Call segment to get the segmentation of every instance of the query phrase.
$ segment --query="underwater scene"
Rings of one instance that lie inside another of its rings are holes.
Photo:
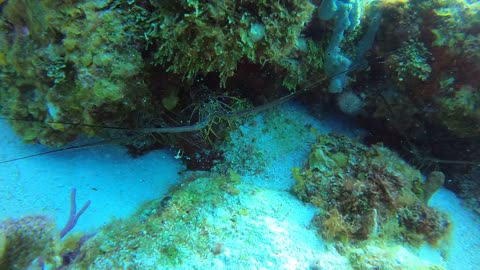
[[[480,0],[39,0],[0,0],[0,270],[41,269],[196,269],[417,270],[480,270]]]

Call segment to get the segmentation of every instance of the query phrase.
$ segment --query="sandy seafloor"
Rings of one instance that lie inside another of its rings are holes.
[[[77,188],[77,209],[90,199],[92,203],[73,230],[90,232],[109,222],[112,217],[121,218],[133,213],[142,202],[164,196],[170,187],[179,181],[178,173],[186,169],[179,160],[175,159],[175,149],[156,151],[135,159],[130,157],[123,148],[113,145],[109,145],[45,155],[0,165],[0,220],[10,217],[15,218],[30,214],[46,214],[54,216],[60,229],[68,218],[70,189]],[[263,255],[253,259],[251,265],[238,266],[244,269],[262,268],[267,269],[305,269],[316,260],[322,261],[323,269],[342,269],[345,259],[327,247],[308,226],[314,212],[313,208],[298,201],[287,192],[294,181],[291,176],[291,167],[302,165],[309,152],[309,145],[314,142],[314,136],[297,130],[299,126],[311,125],[319,132],[338,132],[354,137],[361,136],[362,132],[348,124],[348,120],[340,116],[325,116],[322,121],[312,117],[294,104],[286,104],[272,112],[267,112],[269,121],[262,114],[254,117],[255,125],[246,124],[240,127],[243,138],[232,135],[233,143],[241,144],[251,142],[250,138],[255,137],[255,146],[266,162],[261,173],[248,171],[248,160],[242,165],[231,165],[241,176],[246,189],[256,186],[266,190],[260,201],[249,201],[246,197],[241,203],[249,204],[250,218],[258,220],[257,226],[264,231],[252,234],[258,243],[253,246],[251,241],[232,242],[237,250],[245,250],[255,254],[255,248],[271,248],[270,252],[258,251]],[[449,269],[467,270],[480,269],[480,228],[477,217],[464,208],[452,192],[442,189],[430,200],[430,205],[449,213],[454,223],[453,240],[448,250],[447,261],[440,256],[440,251],[427,247],[409,252],[425,261],[441,265]],[[0,161],[29,155],[49,150],[44,146],[22,144],[5,121],[0,121]],[[233,257],[225,258],[214,265],[220,267],[225,266],[234,269],[235,262]],[[230,251],[231,256],[240,255]],[[273,119],[280,119],[276,125]],[[254,216],[256,212],[264,216]],[[271,125],[266,130],[264,125]],[[232,163],[237,160],[232,156]],[[245,222],[246,227],[252,223]],[[196,261],[198,267],[202,262]]]

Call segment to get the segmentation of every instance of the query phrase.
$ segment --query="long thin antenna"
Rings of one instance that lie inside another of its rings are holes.
[[[129,140],[139,136],[140,135],[138,135],[134,137],[130,137],[122,139],[114,139],[104,140],[92,143],[65,147],[48,151],[43,152],[26,156],[24,156],[7,160],[1,161],[0,160],[0,164],[8,163],[12,162],[31,158],[50,154],[67,151],[95,147],[103,145],[113,144],[122,142],[128,139]]]
[[[68,122],[58,121],[46,121],[31,119],[12,118],[6,117],[0,117],[1,120],[21,121],[26,122],[33,122],[51,124],[57,124],[68,125],[79,126],[97,128],[107,129],[120,130],[132,130],[129,128],[119,127],[115,126],[97,125],[81,123]]]
[[[106,126],[78,123],[54,121],[44,121],[29,119],[20,119],[4,117],[0,117],[0,119],[7,120],[46,123],[81,126],[106,129],[134,131],[144,133],[152,133],[173,134],[186,133],[198,131],[206,127],[217,117],[225,119],[229,119],[245,117],[245,116],[261,112],[284,103],[298,96],[311,90],[322,83],[335,77],[355,70],[360,67],[357,63],[345,70],[312,83],[297,91],[273,101],[259,106],[235,112],[217,112],[202,120],[192,125],[172,127],[142,128],[128,128],[113,126]],[[137,135],[132,137],[128,137],[123,139],[110,139],[88,144],[66,147],[40,153],[2,161],[0,161],[0,164],[7,163],[39,156],[60,152],[86,148],[109,144],[117,143],[136,138],[142,135]],[[376,61],[380,61],[384,56],[376,57]]]

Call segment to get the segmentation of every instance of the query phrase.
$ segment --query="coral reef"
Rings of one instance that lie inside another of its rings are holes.
[[[434,97],[434,100],[440,109],[436,112],[432,114],[432,118],[453,132],[460,138],[470,138],[479,136],[480,132],[478,131],[480,128],[478,124],[480,121],[480,92],[469,86],[465,85],[458,90],[441,96]]]
[[[321,103],[332,105],[335,98],[342,112],[351,117],[358,117],[377,137],[376,141],[389,139],[398,149],[405,148],[429,163],[437,165],[448,176],[447,164],[472,165],[480,158],[475,142],[480,135],[479,88],[479,4],[456,0],[414,1],[401,0],[367,1],[302,0],[288,1],[197,1],[127,1],[105,0],[48,1],[11,0],[0,2],[0,111],[11,123],[15,131],[27,142],[58,146],[72,141],[80,135],[112,137],[112,132],[102,126],[127,128],[193,125],[208,120],[194,136],[175,140],[164,134],[143,137],[130,145],[131,152],[138,154],[166,144],[181,147],[186,160],[196,160],[197,169],[210,169],[214,155],[197,149],[214,147],[215,138],[225,139],[236,115],[245,115],[251,105],[276,104],[283,96],[310,91],[304,102],[314,107]],[[334,197],[343,192],[360,192],[365,200],[392,197],[390,204],[398,203],[380,179],[394,179],[382,167],[374,163],[363,177],[369,181],[367,185],[354,177],[346,177],[329,191]],[[341,210],[331,208],[320,219],[343,220],[346,227],[356,223]],[[354,238],[366,238],[371,225],[348,228]],[[371,220],[377,215],[369,207],[357,206],[352,211]],[[340,153],[330,157],[337,163],[347,163],[347,157]],[[311,156],[313,169],[318,170],[315,159],[322,160],[321,152]],[[394,186],[408,185],[399,180],[387,182]],[[428,196],[420,188],[415,191],[417,197]],[[116,138],[132,135],[124,130]],[[455,151],[451,151],[450,141],[456,141]],[[189,143],[189,148],[179,144],[180,139]],[[338,197],[339,204],[348,203],[345,198]],[[313,198],[313,203],[320,203],[320,198]],[[219,117],[219,113],[232,118]],[[299,194],[306,201],[308,196]]]
[[[317,142],[313,147],[305,168],[297,168],[293,169],[293,175],[297,182],[291,191],[303,201],[311,203],[321,210],[314,218],[313,224],[326,239],[347,242],[351,240],[363,240],[378,237],[386,239],[394,238],[415,245],[420,245],[425,241],[436,246],[448,233],[451,227],[449,219],[446,215],[427,206],[424,202],[424,194],[431,194],[430,184],[423,185],[420,172],[412,168],[393,153],[380,145],[375,145],[368,147],[342,136],[332,135],[320,135]]]
[[[286,1],[270,1],[243,1],[239,2],[225,1],[164,1],[154,4],[155,10],[151,16],[151,27],[147,32],[148,39],[156,46],[155,59],[169,71],[180,75],[191,82],[197,75],[213,72],[218,73],[221,85],[225,86],[228,78],[233,76],[240,62],[246,60],[259,64],[267,63],[287,69],[287,73],[293,72],[297,65],[302,65],[294,58],[294,54],[302,54],[302,38],[301,33],[311,18],[315,7],[309,0]]]
[[[375,241],[356,246],[349,246],[339,243],[335,249],[324,250],[315,239],[315,231],[307,226],[309,218],[313,217],[313,211],[285,191],[275,191],[240,182],[240,176],[231,171],[226,175],[217,175],[206,172],[186,173],[184,182],[164,197],[145,204],[136,213],[124,220],[114,220],[81,247],[81,251],[85,259],[74,262],[70,267],[84,269],[127,268],[132,266],[144,268],[156,267],[160,269],[211,268],[251,268],[262,267],[267,260],[270,267],[279,268],[292,267],[304,269],[332,269],[336,266],[346,269],[364,269],[361,267],[373,265],[387,267],[391,265],[403,269],[416,269],[412,266],[423,266],[427,269],[444,269],[420,259],[402,246]],[[381,260],[381,254],[389,256]],[[397,260],[391,258],[403,258]]]
[[[80,134],[94,135],[102,131],[94,125],[125,125],[137,109],[145,109],[149,95],[146,89],[142,72],[144,63],[140,54],[142,46],[140,33],[136,32],[135,23],[119,9],[112,7],[112,1],[69,1],[62,4],[52,1],[37,1],[13,0],[7,2],[2,10],[0,25],[1,85],[3,90],[0,96],[2,114],[11,118],[14,130],[29,142],[38,142],[48,145],[60,145],[70,141]],[[74,123],[89,124],[81,126]]]
[[[426,48],[422,42],[411,40],[407,42],[404,42],[400,48],[391,55],[388,59],[387,67],[390,66],[395,66],[395,74],[391,74],[390,77],[400,83],[404,81],[410,81],[418,79],[422,81],[426,81],[431,73],[431,68],[427,61],[431,54]]]
[[[27,216],[17,220],[9,219],[0,223],[0,238],[4,238],[0,242],[0,248],[2,256],[0,258],[0,269],[26,269],[36,259],[42,257],[48,261],[56,256],[55,252],[58,241],[58,235],[56,231],[55,224],[52,220],[44,216]]]
[[[480,6],[476,2],[440,0],[436,1],[383,1],[378,5],[383,11],[382,22],[380,26],[371,56],[382,60],[377,62],[370,62],[370,71],[356,73],[351,86],[361,95],[364,102],[364,112],[356,117],[371,133],[370,142],[382,142],[398,151],[427,174],[433,169],[442,171],[448,178],[461,172],[468,173],[472,166],[479,164],[480,154],[476,143],[480,134],[478,106],[478,94],[479,82],[478,47],[474,45],[479,33],[478,13]],[[447,187],[457,191],[461,185],[455,181],[445,183]]]
[[[478,17],[478,12],[480,9],[480,4],[477,2],[473,2],[457,0],[434,0],[432,4],[436,22],[435,27],[431,30],[434,36],[433,46],[446,47],[450,53],[459,57],[470,59],[474,62],[480,60],[480,53],[478,49],[480,45],[480,33],[477,28],[480,26],[480,20]]]
[[[335,48],[354,60],[356,52],[363,59],[366,50],[371,47],[376,31],[381,20],[371,20],[365,28],[359,22],[371,13],[366,12],[368,0],[355,2],[351,11],[354,20],[348,30],[350,36],[331,29],[330,22],[320,20],[314,14],[316,6],[308,0],[284,1],[145,1],[122,2],[110,0],[100,1],[69,1],[65,2],[13,0],[2,4],[0,23],[0,65],[1,87],[5,89],[0,95],[1,113],[9,118],[15,131],[27,141],[56,146],[72,141],[79,135],[109,135],[101,126],[131,128],[153,123],[161,125],[184,123],[195,119],[197,104],[225,97],[239,100],[246,96],[257,102],[256,98],[262,98],[264,102],[276,98],[287,90],[297,90],[332,74],[324,70],[327,42],[335,40]],[[263,85],[251,81],[253,76]],[[337,64],[330,58],[330,66]]]

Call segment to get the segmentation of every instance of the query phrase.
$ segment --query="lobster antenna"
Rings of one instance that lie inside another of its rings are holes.
[[[124,130],[140,132],[144,134],[149,133],[174,134],[194,132],[198,131],[208,126],[210,122],[214,120],[215,117],[219,117],[225,119],[241,118],[249,115],[258,113],[282,104],[302,94],[308,92],[325,81],[330,80],[337,76],[350,72],[361,67],[359,64],[355,64],[345,70],[314,82],[297,91],[265,104],[255,107],[235,112],[217,112],[202,120],[193,125],[170,127],[146,128],[129,128],[113,126],[107,126],[78,123],[54,121],[44,121],[29,119],[20,119],[4,117],[0,117],[0,119],[6,120],[34,122],[49,123],[64,124],[97,128],[117,130]],[[65,147],[44,152],[2,161],[0,161],[0,164],[12,162],[26,159],[60,152],[87,148],[116,143],[119,143],[139,137],[141,134],[120,139],[110,139],[92,143],[80,145]],[[376,58],[374,62],[378,62],[386,56],[391,54],[394,52],[389,52],[389,53]]]

